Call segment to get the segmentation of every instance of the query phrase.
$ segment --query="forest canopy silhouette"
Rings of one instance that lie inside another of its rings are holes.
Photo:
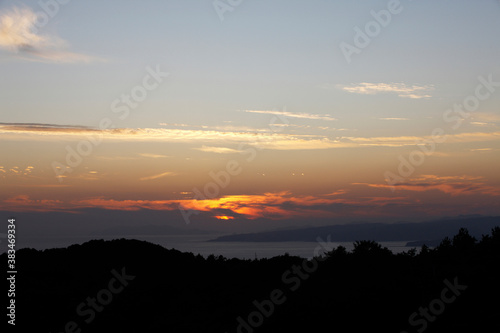
[[[500,289],[498,285],[500,278],[500,227],[478,240],[461,228],[453,238],[444,238],[436,248],[423,247],[396,254],[374,241],[366,240],[355,241],[352,252],[340,246],[321,256],[309,259],[286,255],[265,259],[241,260],[212,255],[207,257],[171,250],[143,241],[119,239],[110,241],[96,240],[66,248],[44,250],[22,249],[17,252],[19,271],[17,285],[18,328],[23,331],[52,332],[307,332],[329,327],[331,331],[446,332],[499,331],[500,325],[498,320]],[[6,261],[6,254],[2,254],[2,260]]]

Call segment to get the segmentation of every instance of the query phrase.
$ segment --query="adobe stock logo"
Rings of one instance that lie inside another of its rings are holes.
[[[461,293],[463,291],[467,289],[467,285],[460,285],[456,276],[452,284],[448,279],[443,280],[446,287],[442,289],[440,297],[433,300],[429,303],[428,307],[420,307],[417,312],[412,313],[409,317],[409,324],[413,327],[415,327],[417,332],[422,333],[427,329],[429,321],[431,323],[435,321],[439,315],[441,315],[445,310],[446,306],[454,302]],[[400,333],[410,333],[405,330]]]
[[[221,22],[225,21],[224,20],[224,16],[226,12],[233,12],[237,6],[238,7],[244,1],[242,0],[214,0],[212,4]]]
[[[36,12],[37,18],[35,24],[35,33],[37,29],[41,28],[48,24],[48,22],[58,14],[62,5],[66,5],[72,0],[47,0],[45,1],[41,0],[37,2],[43,11]]]

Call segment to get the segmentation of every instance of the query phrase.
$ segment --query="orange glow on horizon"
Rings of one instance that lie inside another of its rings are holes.
[[[467,201],[472,197],[486,196],[491,198],[500,196],[500,189],[487,183],[483,177],[471,176],[452,176],[422,175],[393,186],[399,191],[397,195],[388,196],[389,184],[379,183],[351,183],[351,188],[345,188],[324,194],[296,194],[291,191],[267,192],[256,194],[238,194],[212,198],[197,199],[189,198],[154,200],[149,199],[143,200],[126,199],[120,200],[109,197],[90,197],[73,200],[58,198],[31,197],[27,194],[14,195],[0,201],[0,210],[16,212],[62,212],[81,213],[84,209],[93,208],[122,211],[134,211],[147,210],[179,212],[179,214],[187,214],[191,211],[202,212],[207,216],[219,220],[235,220],[235,216],[250,220],[263,219],[277,220],[291,218],[332,218],[348,214],[352,216],[383,216],[395,214],[396,210],[413,209],[418,211],[424,209],[426,202],[434,202],[438,197],[445,202],[452,196],[456,205]],[[361,189],[368,186],[369,191]],[[445,213],[435,211],[436,215]],[[485,200],[485,208],[489,201]]]
[[[214,217],[220,220],[231,220],[235,218],[233,216],[229,216],[223,215],[225,216],[216,216]]]

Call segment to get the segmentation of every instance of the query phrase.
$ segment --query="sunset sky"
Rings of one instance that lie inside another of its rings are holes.
[[[143,223],[226,231],[343,223],[351,221],[417,221],[463,214],[500,215],[500,0],[347,1],[245,0],[233,6],[227,0],[215,1],[80,1],[0,1],[0,209],[6,216],[28,213],[41,218],[57,212],[83,220],[91,214],[103,226],[115,214],[134,213],[133,225]]]

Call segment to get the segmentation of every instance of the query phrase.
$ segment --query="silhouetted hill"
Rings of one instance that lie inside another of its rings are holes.
[[[254,233],[227,235],[216,238],[211,241],[224,242],[222,241],[235,242],[241,241],[248,242],[266,242],[299,241],[315,242],[318,236],[325,237],[330,234],[332,242],[346,242],[364,239],[379,241],[406,241],[439,240],[452,235],[460,228],[467,228],[472,236],[480,237],[482,234],[486,234],[494,227],[500,225],[500,217],[485,217],[471,216],[467,217],[450,218],[428,222],[412,223],[398,223],[392,224],[374,223],[352,224],[338,225],[318,227],[304,228],[292,230],[282,230]]]
[[[397,255],[373,241],[356,241],[352,253],[339,246],[324,256],[309,260],[286,255],[269,259],[243,260],[211,256],[207,258],[164,248],[144,241],[122,239],[110,241],[96,240],[62,249],[43,250],[20,249],[15,257],[18,270],[16,284],[16,331],[23,332],[248,332],[312,332],[327,329],[336,332],[415,332],[419,329],[426,332],[499,332],[498,314],[500,310],[499,297],[500,227],[478,241],[462,228],[452,239],[446,238],[434,249],[423,248],[418,254],[413,250]],[[1,254],[0,259],[7,263],[7,254]]]

